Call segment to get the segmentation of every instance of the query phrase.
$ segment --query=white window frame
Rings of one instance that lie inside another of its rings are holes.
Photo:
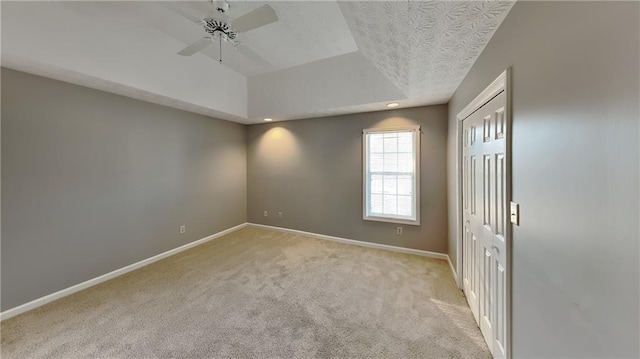
[[[364,129],[362,137],[363,173],[363,220],[413,225],[420,226],[420,131],[420,125],[413,126],[391,127]],[[402,131],[409,131],[413,132],[414,138],[414,158],[415,162],[414,167],[414,182],[413,193],[415,194],[413,203],[415,216],[415,219],[408,219],[403,216],[399,216],[387,215],[381,216],[369,214],[368,211],[370,200],[370,174],[369,167],[368,135],[373,134],[389,132],[399,132]]]

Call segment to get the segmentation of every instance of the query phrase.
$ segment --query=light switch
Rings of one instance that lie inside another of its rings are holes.
[[[510,219],[511,223],[516,224],[514,225],[519,225],[519,204],[514,202],[511,202],[510,205]]]

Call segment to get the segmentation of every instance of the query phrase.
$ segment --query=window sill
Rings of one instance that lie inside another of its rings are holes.
[[[387,217],[365,216],[364,215],[363,220],[370,221],[382,222],[398,224],[412,225],[416,226],[420,226],[420,221],[418,220],[411,220]]]

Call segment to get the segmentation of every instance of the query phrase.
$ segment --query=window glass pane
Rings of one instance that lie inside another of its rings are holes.
[[[411,195],[413,191],[413,183],[412,176],[406,176],[400,175],[397,180],[398,192],[398,194],[407,195]]]
[[[382,207],[383,200],[382,195],[372,194],[371,193],[370,200],[370,208],[371,213],[382,213],[383,211],[383,205]]]
[[[397,185],[396,176],[394,175],[385,175],[384,178],[384,193],[387,194],[396,194],[397,190]]]
[[[386,153],[393,152],[397,152],[398,145],[397,134],[393,133],[394,134],[385,134],[384,137],[384,152]]]
[[[412,214],[412,209],[413,203],[412,196],[398,196],[397,199],[398,215],[407,216],[411,216]]]
[[[371,179],[370,190],[371,193],[376,193],[381,194],[383,191],[383,176],[381,175],[371,175]]]
[[[384,195],[383,198],[383,213],[393,215],[397,214],[397,196],[393,195]]]
[[[393,219],[410,219],[417,214],[417,200],[415,196],[417,175],[415,171],[416,161],[420,156],[415,151],[417,132],[409,130],[398,132],[370,132],[365,135],[366,144],[364,157],[367,165],[364,179],[370,182],[364,186],[370,191],[366,194],[365,215],[370,216]]]
[[[382,153],[383,151],[383,134],[372,134],[370,135],[369,136],[369,148],[371,153]]]
[[[398,156],[396,153],[386,153],[382,156],[384,156],[384,162],[383,171],[386,172],[397,172],[397,168]]]
[[[384,168],[383,165],[383,155],[381,154],[370,154],[369,161],[369,171],[372,172],[382,172]]]
[[[413,132],[400,132],[402,133],[398,133],[398,152],[413,152],[414,150],[413,140],[414,136]]]
[[[398,172],[413,172],[414,168],[413,154],[411,153],[399,153],[398,156]]]

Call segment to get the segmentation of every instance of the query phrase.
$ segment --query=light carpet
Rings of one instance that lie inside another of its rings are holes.
[[[13,318],[1,322],[1,358],[401,358],[487,358],[491,356],[461,292],[455,285],[446,261],[331,242],[289,233],[248,227]]]

